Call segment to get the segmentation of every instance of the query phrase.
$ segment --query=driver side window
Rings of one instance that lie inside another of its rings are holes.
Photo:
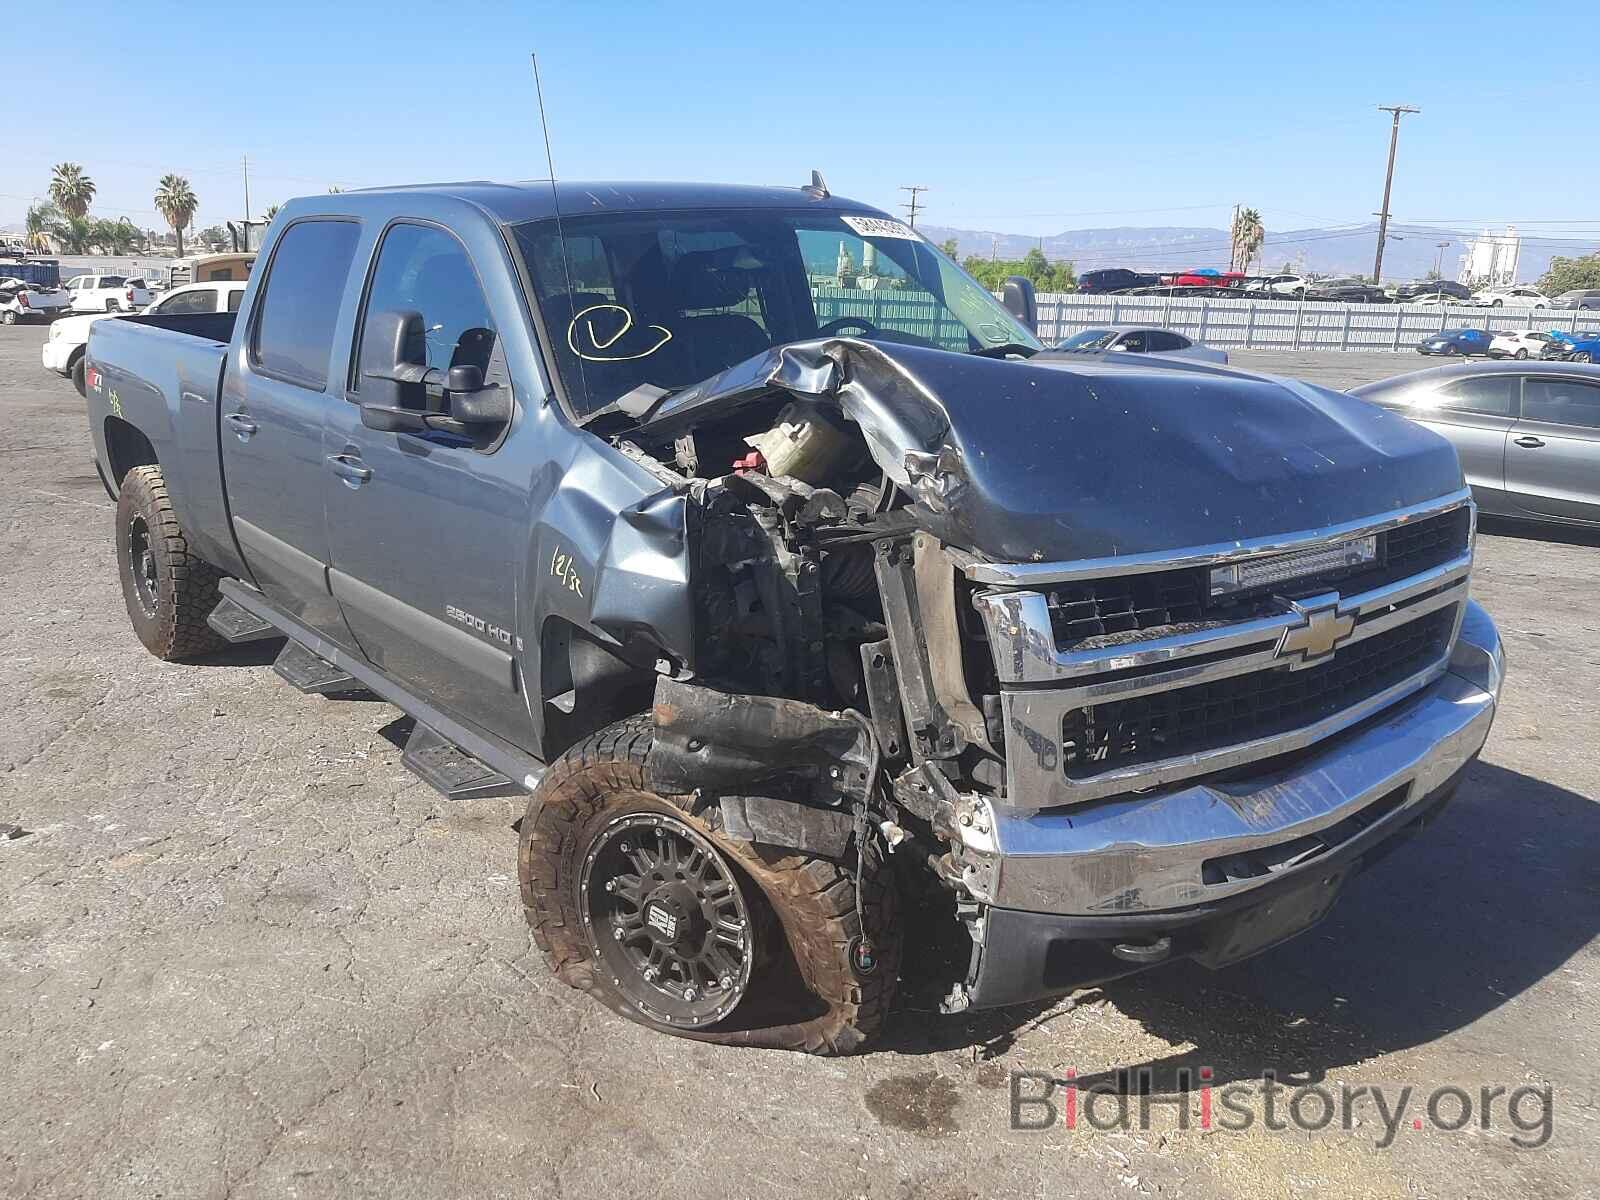
[[[965,328],[947,312],[943,303],[874,244],[849,232],[801,229],[796,232],[819,328],[838,322],[842,334],[860,333],[867,326],[891,337],[895,333],[948,350],[964,352],[970,349],[970,338]]]
[[[385,311],[419,311],[425,333],[425,365],[443,372],[454,366],[477,365],[487,382],[508,382],[493,323],[480,282],[465,249],[452,235],[437,227],[400,223],[390,228],[383,238],[366,299],[363,320]],[[359,391],[365,370],[390,365],[366,361],[373,352],[358,332],[358,362],[350,391]]]

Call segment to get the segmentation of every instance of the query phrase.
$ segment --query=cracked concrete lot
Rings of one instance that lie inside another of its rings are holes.
[[[5,1198],[657,1196],[955,1197],[1580,1196],[1600,1193],[1597,1115],[1600,881],[1596,698],[1600,691],[1600,538],[1491,526],[1481,538],[1476,593],[1500,622],[1512,661],[1502,710],[1483,759],[1438,824],[1350,885],[1332,917],[1303,938],[1220,975],[1181,965],[1046,1006],[950,1020],[903,1013],[875,1052],[842,1062],[704,1046],[643,1031],[553,981],[526,932],[515,887],[514,799],[448,804],[402,770],[387,705],[302,697],[277,680],[260,648],[205,665],[163,666],[130,633],[114,571],[110,504],[96,479],[79,396],[38,364],[42,328],[0,329],[0,818],[29,832],[0,844],[0,1190]],[[1436,1087],[1549,1085],[1553,1120],[1548,1145],[1523,1150],[1503,1109],[1454,1133],[1403,1124],[1386,1149],[1380,1114],[1361,1103],[1352,1130],[1201,1132],[1196,1095],[1186,1131],[1171,1104],[1154,1107],[1152,1129],[1012,1131],[1007,1080],[1014,1069],[1094,1079],[1148,1066],[1157,1099],[1173,1095],[1178,1069],[1207,1067],[1218,1086],[1274,1074],[1286,1084],[1412,1087],[1413,1114]],[[1405,356],[1335,356],[1316,376],[1338,383],[1419,366]],[[1288,356],[1238,356],[1249,365],[1295,371]]]

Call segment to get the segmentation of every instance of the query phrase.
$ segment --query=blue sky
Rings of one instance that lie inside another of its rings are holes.
[[[1468,228],[1509,221],[1538,232],[1600,237],[1600,155],[1557,149],[1553,132],[1584,127],[1599,73],[1585,42],[1566,52],[1550,30],[1571,29],[1575,10],[1537,3],[1273,4],[877,4],[411,3],[352,0],[205,4],[53,2],[9,5],[6,24],[20,46],[48,46],[66,73],[106,82],[104,88],[69,79],[46,111],[17,110],[0,131],[0,224],[17,222],[57,161],[79,161],[100,186],[95,212],[159,226],[150,198],[163,171],[187,173],[201,201],[198,225],[241,215],[240,155],[250,155],[252,209],[339,183],[348,186],[465,178],[526,179],[546,174],[527,52],[540,51],[558,173],[565,178],[654,178],[797,184],[819,166],[835,191],[888,208],[902,202],[901,184],[926,184],[927,223],[1020,233],[1119,225],[1224,225],[1235,201],[1259,207],[1270,230],[1365,221],[1379,205],[1389,120],[1375,105],[1408,102],[1424,110],[1404,123],[1392,210],[1399,220]]]

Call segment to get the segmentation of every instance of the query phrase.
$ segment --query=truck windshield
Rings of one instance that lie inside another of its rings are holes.
[[[1036,338],[987,291],[920,236],[898,221],[867,214],[765,209],[682,213],[632,213],[566,218],[523,223],[510,227],[526,265],[570,404],[580,421],[644,384],[675,391],[700,381],[775,345],[833,334],[964,352],[1009,345],[1040,349]]]

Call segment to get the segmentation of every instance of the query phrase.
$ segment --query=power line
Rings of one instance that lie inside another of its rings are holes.
[[[1372,283],[1377,286],[1381,281],[1381,267],[1389,217],[1390,200],[1400,121],[1403,115],[1419,113],[1420,109],[1405,105],[1379,106],[1379,110],[1391,112],[1393,119],[1381,213],[1377,214],[1380,218]]]
[[[923,185],[902,185],[899,190],[907,191],[910,195],[910,202],[902,203],[901,207],[907,209],[909,214],[908,224],[914,229],[917,215],[921,207],[919,203],[919,194],[930,189]]]

